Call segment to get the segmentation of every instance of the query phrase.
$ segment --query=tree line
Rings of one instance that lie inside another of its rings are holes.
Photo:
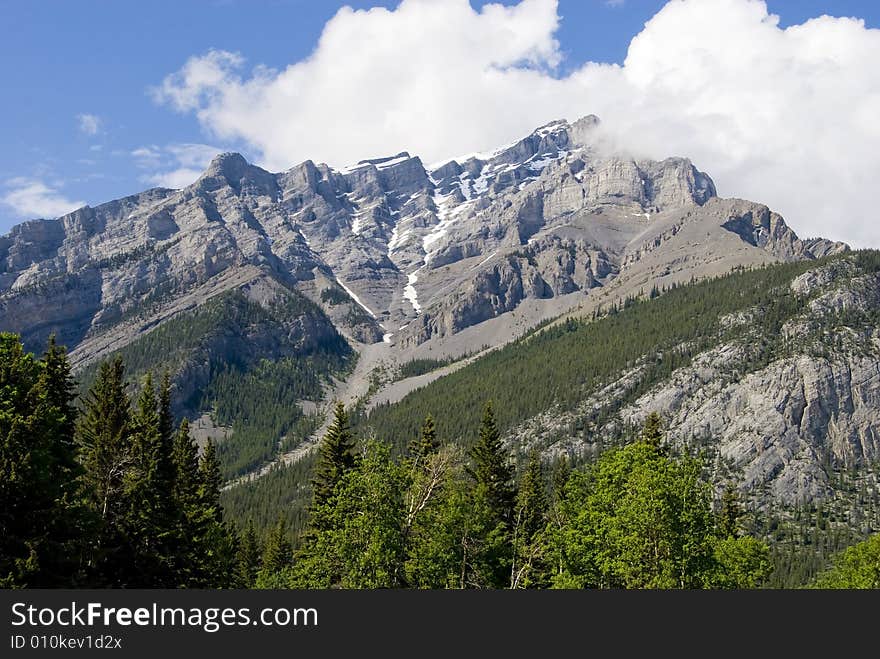
[[[256,550],[249,570],[256,588],[752,588],[762,584],[770,570],[768,545],[743,533],[738,522],[742,514],[732,489],[727,491],[715,513],[710,488],[700,477],[700,465],[693,459],[670,455],[663,443],[660,418],[650,415],[637,442],[608,452],[588,468],[572,470],[564,457],[548,465],[533,451],[518,480],[496,423],[491,402],[484,409],[476,440],[468,450],[439,441],[433,417],[427,416],[419,433],[401,457],[394,458],[388,444],[372,438],[357,444],[343,405],[336,405],[334,419],[320,447],[306,529],[295,548],[284,541],[283,521],[275,525],[260,562]]]
[[[358,442],[343,404],[338,404],[315,461],[304,532],[292,538],[283,517],[264,535],[251,522],[239,529],[227,521],[219,499],[222,479],[213,442],[200,449],[190,438],[187,420],[174,424],[168,375],[157,386],[148,372],[135,393],[127,390],[123,360],[117,357],[103,363],[78,407],[66,351],[52,340],[41,358],[25,352],[18,336],[3,333],[0,337],[0,587],[409,588],[750,588],[764,586],[770,569],[769,546],[744,532],[740,505],[732,487],[717,502],[697,460],[673,453],[664,441],[661,418],[650,415],[635,442],[607,451],[591,464],[573,470],[564,456],[549,462],[533,451],[518,475],[500,433],[492,403],[486,404],[470,447],[443,441],[430,414],[401,453],[374,436]],[[849,551],[815,585],[841,587],[876,584],[876,538]]]
[[[0,587],[218,587],[231,585],[229,574],[236,561],[235,533],[224,521],[218,498],[222,481],[214,445],[208,442],[200,457],[185,420],[175,429],[171,409],[171,388],[167,374],[157,388],[148,372],[136,398],[127,393],[124,364],[119,357],[101,364],[93,384],[77,410],[75,387],[65,350],[51,339],[41,359],[25,352],[18,336],[0,333]]]

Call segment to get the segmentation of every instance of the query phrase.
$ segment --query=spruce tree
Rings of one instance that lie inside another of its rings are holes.
[[[84,410],[77,426],[77,436],[83,468],[83,481],[89,507],[97,518],[97,527],[87,554],[87,566],[92,584],[111,586],[124,585],[129,574],[131,560],[122,522],[129,509],[125,495],[126,474],[132,467],[131,435],[132,427],[131,411],[124,378],[124,363],[118,355],[113,360],[103,362],[99,367],[96,380],[84,398]]]
[[[721,506],[718,517],[719,535],[723,538],[736,538],[740,536],[738,525],[743,512],[739,502],[739,498],[735,487],[732,483],[728,483],[722,495]]]
[[[565,488],[571,474],[571,467],[567,455],[564,454],[554,461],[551,479],[552,485],[552,494],[554,507],[561,501],[564,495]]]
[[[126,519],[126,531],[132,546],[136,582],[129,584],[156,587],[170,587],[176,584],[176,533],[178,528],[173,496],[174,478],[170,431],[163,428],[163,420],[151,374],[146,374],[133,419],[132,468],[127,472],[126,491],[129,509]]]
[[[55,445],[57,461],[67,470],[78,471],[76,456],[75,430],[76,426],[77,412],[73,404],[76,397],[76,384],[71,374],[71,367],[64,347],[57,344],[54,333],[49,338],[48,344],[42,360],[43,371],[42,378],[46,392],[46,400],[59,414],[58,425],[59,437]]]
[[[114,504],[118,503],[122,488],[122,481],[131,459],[129,445],[131,426],[130,402],[125,390],[124,367],[121,357],[117,356],[114,360],[105,362],[100,365],[95,382],[85,397],[84,412],[77,429],[77,433],[85,473],[84,478],[96,509],[102,519],[109,523],[114,515]]]
[[[537,533],[544,529],[547,521],[548,507],[543,467],[539,452],[535,450],[530,452],[528,464],[520,482],[517,504],[517,521],[518,531],[525,542],[531,542]]]
[[[235,585],[239,588],[246,589],[253,588],[260,568],[261,548],[252,520],[249,520],[241,536],[238,548]]]
[[[471,473],[478,486],[485,487],[490,507],[499,520],[510,523],[516,497],[513,482],[513,469],[509,462],[496,424],[492,402],[490,400],[485,407],[477,442],[469,452],[473,463]]]
[[[428,456],[437,452],[440,446],[436,433],[435,421],[429,413],[425,418],[420,430],[419,437],[411,441],[409,448],[409,454],[414,464],[419,464],[424,465]]]
[[[214,442],[210,438],[205,445],[198,469],[198,524],[193,545],[200,561],[196,583],[199,587],[222,588],[234,584],[237,553],[236,548],[237,540],[235,531],[225,523],[220,498],[221,487],[223,482]]]
[[[222,510],[219,499],[222,480],[219,463],[217,456],[215,443],[209,438],[205,446],[199,465],[198,473],[199,481],[199,500],[205,514],[218,521],[222,521]]]
[[[545,585],[544,576],[546,569],[543,562],[542,534],[546,527],[548,519],[548,505],[543,467],[539,451],[533,450],[530,454],[526,469],[521,478],[517,498],[514,535],[514,562],[511,577],[511,587],[538,587]]]
[[[469,453],[472,462],[468,471],[472,481],[469,506],[468,523],[471,528],[469,542],[472,546],[469,550],[471,568],[462,580],[476,587],[489,588],[504,588],[510,585],[511,564],[514,556],[512,533],[514,524],[513,515],[516,493],[513,482],[513,468],[509,463],[495,420],[492,401],[485,406],[478,439]]]
[[[162,440],[166,442],[170,445],[174,440],[174,415],[171,410],[171,376],[166,370],[162,375],[162,383],[159,388],[159,434],[162,435]]]
[[[333,496],[337,486],[346,472],[350,470],[355,464],[354,448],[355,441],[349,426],[349,419],[342,402],[337,402],[334,411],[334,418],[320,446],[318,462],[312,482],[313,493],[312,504],[313,511],[328,503]]]
[[[174,438],[172,453],[172,461],[174,469],[174,486],[173,491],[174,497],[183,508],[195,505],[198,501],[199,487],[200,483],[199,474],[198,448],[190,436],[190,428],[188,419],[184,418],[181,423],[179,429]]]
[[[641,434],[641,439],[656,450],[660,450],[663,439],[663,424],[662,419],[658,413],[654,411],[649,414],[646,419]]]
[[[85,538],[92,530],[90,517],[82,502],[82,469],[78,460],[75,434],[77,413],[74,403],[77,394],[65,348],[57,344],[53,333],[40,363],[42,369],[37,386],[43,414],[49,423],[44,438],[49,460],[45,492],[50,502],[44,526],[48,542],[42,561],[40,581],[33,583],[42,587],[78,584],[81,577],[81,562]]]
[[[267,536],[262,558],[262,571],[268,575],[276,574],[280,572],[285,568],[291,566],[292,556],[292,546],[288,537],[287,530],[287,526],[283,518],[279,517]]]
[[[178,581],[182,585],[191,585],[199,582],[198,576],[202,563],[201,552],[198,543],[204,523],[199,494],[200,486],[198,448],[189,433],[189,421],[184,418],[173,440],[172,461],[174,472],[174,480],[172,496],[176,518],[176,553]]]
[[[73,398],[69,367],[62,350],[51,341],[46,354],[40,362],[25,352],[17,335],[0,333],[0,530],[0,587],[54,587],[75,585],[79,576],[80,537],[84,534],[82,511],[78,504],[78,471],[75,459],[72,431],[74,424]]]

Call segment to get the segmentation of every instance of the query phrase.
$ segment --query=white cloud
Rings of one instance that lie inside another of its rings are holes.
[[[78,114],[76,117],[80,131],[87,135],[94,136],[99,132],[103,123],[101,118],[94,114],[83,113],[85,114]]]
[[[214,156],[223,150],[210,145],[193,143],[176,143],[161,147],[154,145],[143,146],[133,150],[130,154],[134,159],[137,167],[154,171],[141,177],[142,182],[161,187],[181,188],[193,183],[201,174]]]
[[[338,165],[406,149],[430,162],[453,154],[485,149],[510,141],[550,119],[595,113],[603,119],[603,131],[622,148],[643,156],[686,155],[714,178],[721,194],[764,202],[784,214],[798,233],[849,240],[858,245],[880,245],[880,230],[872,197],[880,161],[880,33],[856,19],[821,17],[782,30],[762,0],[671,0],[632,41],[623,66],[588,63],[563,78],[554,74],[563,54],[554,36],[559,23],[556,0],[525,0],[514,6],[487,5],[476,12],[467,0],[404,0],[396,10],[343,8],[326,25],[314,53],[278,72],[261,66],[247,73],[241,55],[217,51],[193,58],[155,90],[156,98],[183,112],[194,112],[207,131],[223,140],[243,140],[261,154],[260,161],[272,170],[284,169],[307,158]]]
[[[55,189],[38,180],[23,178],[14,178],[6,182],[7,192],[0,198],[0,202],[10,207],[19,216],[23,218],[39,217],[44,218],[52,218],[60,216],[85,205],[85,201],[74,201],[67,198]]]
[[[160,187],[178,189],[185,187],[193,183],[201,174],[203,170],[188,168],[178,168],[176,169],[143,177],[143,181],[155,186]]]

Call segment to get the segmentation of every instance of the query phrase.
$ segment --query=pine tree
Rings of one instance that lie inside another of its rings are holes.
[[[188,419],[184,418],[173,440],[172,459],[175,474],[173,492],[175,498],[183,508],[197,504],[200,483],[199,474],[198,448],[190,436],[190,428]]]
[[[0,333],[0,530],[0,587],[54,587],[74,585],[78,579],[80,539],[84,533],[82,509],[78,505],[78,468],[75,460],[73,439],[74,415],[69,365],[62,350],[51,341],[46,354],[40,362],[25,352],[17,335]]]
[[[548,505],[543,467],[539,451],[533,450],[530,454],[527,467],[520,481],[516,507],[514,538],[514,562],[511,577],[511,587],[539,587],[544,584],[544,574],[546,570],[543,562],[542,549],[542,535],[548,522]]]
[[[215,443],[209,437],[199,464],[198,474],[199,480],[199,500],[205,514],[218,521],[222,521],[222,510],[219,499],[222,480],[219,463],[217,456]]]
[[[518,529],[525,541],[530,542],[538,532],[544,529],[546,524],[548,507],[542,462],[538,451],[531,451],[526,470],[521,479],[518,495],[517,508]]]
[[[260,567],[261,547],[252,520],[249,520],[241,536],[238,548],[235,585],[239,588],[246,589],[252,588],[255,584]]]
[[[42,377],[46,391],[47,402],[56,409],[60,417],[58,421],[60,436],[55,448],[60,452],[56,459],[67,469],[77,471],[75,432],[77,413],[73,403],[76,397],[76,384],[71,374],[71,367],[64,347],[57,344],[54,332],[49,338],[48,345],[42,360],[43,370]]]
[[[200,587],[221,588],[234,584],[237,559],[237,539],[234,529],[228,526],[224,520],[222,507],[220,503],[220,493],[223,480],[214,442],[210,438],[206,444],[198,467],[198,494],[196,535],[193,540],[193,547],[199,561],[199,567],[195,585]]]
[[[126,495],[130,509],[125,519],[126,533],[132,545],[136,581],[129,585],[168,587],[176,586],[177,519],[173,495],[175,485],[170,430],[163,427],[163,419],[151,374],[146,373],[133,420],[132,467],[126,474]]]
[[[425,418],[421,428],[419,437],[411,441],[409,448],[409,453],[411,458],[415,464],[424,464],[428,456],[437,452],[440,446],[436,433],[435,421],[429,413]]]
[[[662,419],[657,412],[651,412],[645,420],[641,435],[642,440],[659,451],[663,440],[663,424]]]
[[[50,502],[44,527],[48,539],[47,546],[41,561],[41,578],[32,585],[44,587],[75,584],[81,577],[81,559],[86,535],[91,531],[91,519],[82,502],[82,469],[77,458],[77,448],[75,435],[77,412],[74,406],[76,387],[65,348],[57,344],[53,333],[40,363],[43,368],[36,388],[42,393],[37,397],[48,407],[40,411],[50,424],[44,437],[49,459],[45,492]]]
[[[571,474],[571,467],[567,455],[564,454],[554,462],[553,467],[551,480],[552,484],[552,493],[554,508],[564,496],[565,488]]]
[[[508,461],[495,420],[492,402],[488,401],[485,407],[477,441],[468,453],[472,463],[467,471],[472,480],[471,499],[469,505],[468,523],[471,528],[468,567],[462,580],[476,587],[491,588],[503,588],[509,586],[511,565],[514,553],[512,540],[513,520],[516,493],[513,482],[513,469]]]
[[[175,435],[174,430],[174,418],[172,410],[171,393],[171,384],[169,371],[165,370],[159,390],[158,410],[159,418],[159,431],[166,453],[170,454]]]
[[[337,402],[334,411],[334,419],[327,432],[320,446],[318,463],[315,470],[315,475],[312,481],[313,494],[312,503],[312,511],[316,510],[329,501],[334,495],[335,490],[345,473],[355,465],[354,446],[354,437],[349,427],[349,419],[342,402]]]
[[[743,512],[739,502],[739,498],[735,487],[732,483],[728,483],[722,495],[721,504],[721,508],[719,512],[719,535],[723,538],[736,538],[740,535],[738,526],[740,517],[742,517]]]
[[[117,356],[114,360],[102,363],[99,368],[96,381],[85,397],[84,412],[77,429],[85,473],[85,480],[101,519],[109,521],[114,514],[113,506],[122,490],[122,480],[130,461],[129,435],[131,428],[130,402],[125,390],[124,367],[121,357]]]
[[[196,585],[201,581],[199,575],[203,563],[199,543],[199,539],[203,536],[204,517],[200,503],[200,485],[198,448],[190,436],[189,423],[184,417],[173,440],[172,455],[172,462],[174,473],[172,496],[176,518],[176,555],[178,583],[182,585]]]
[[[262,558],[262,572],[269,574],[269,575],[279,573],[285,568],[290,566],[292,561],[292,546],[288,537],[287,530],[287,526],[283,518],[279,517],[267,536]]]
[[[510,523],[515,501],[515,490],[513,484],[513,470],[508,461],[495,420],[492,402],[490,400],[485,407],[477,442],[469,452],[473,463],[471,473],[478,486],[485,487],[490,507],[500,521]]]
[[[87,555],[87,565],[92,583],[96,585],[123,585],[131,571],[128,545],[122,526],[122,520],[129,509],[124,488],[127,471],[132,468],[131,436],[132,426],[130,403],[126,390],[123,360],[118,356],[111,361],[103,362],[99,367],[96,380],[84,399],[84,411],[77,426],[77,436],[83,468],[83,481],[88,504],[96,517],[98,526],[92,538],[92,543]]]

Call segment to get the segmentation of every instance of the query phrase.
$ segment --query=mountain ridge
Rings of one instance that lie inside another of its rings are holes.
[[[685,158],[642,160],[607,153],[596,137],[597,118],[591,115],[571,123],[559,119],[502,148],[426,167],[420,158],[405,151],[340,168],[307,160],[281,173],[267,172],[233,151],[217,155],[196,182],[179,190],[155,188],[52,219],[24,222],[0,238],[0,329],[19,332],[29,349],[39,349],[51,332],[70,348],[72,364],[79,370],[146,337],[173,319],[198,313],[205,304],[233,290],[270,310],[277,291],[309,300],[315,307],[301,323],[314,329],[314,348],[336,340],[325,328],[332,327],[362,355],[345,392],[348,403],[369,393],[373,368],[420,358],[455,360],[484,346],[501,346],[534,325],[566,314],[583,315],[631,297],[739,268],[822,257],[847,251],[847,245],[821,239],[800,240],[779,215],[760,203],[718,197],[712,180]],[[175,385],[184,391],[192,388],[182,378],[197,366],[193,362],[175,372]],[[325,396],[343,391],[330,373],[325,373]],[[183,405],[177,413],[200,417],[211,409]],[[155,369],[164,365],[163,355],[155,355]],[[321,399],[290,404],[321,405]]]

